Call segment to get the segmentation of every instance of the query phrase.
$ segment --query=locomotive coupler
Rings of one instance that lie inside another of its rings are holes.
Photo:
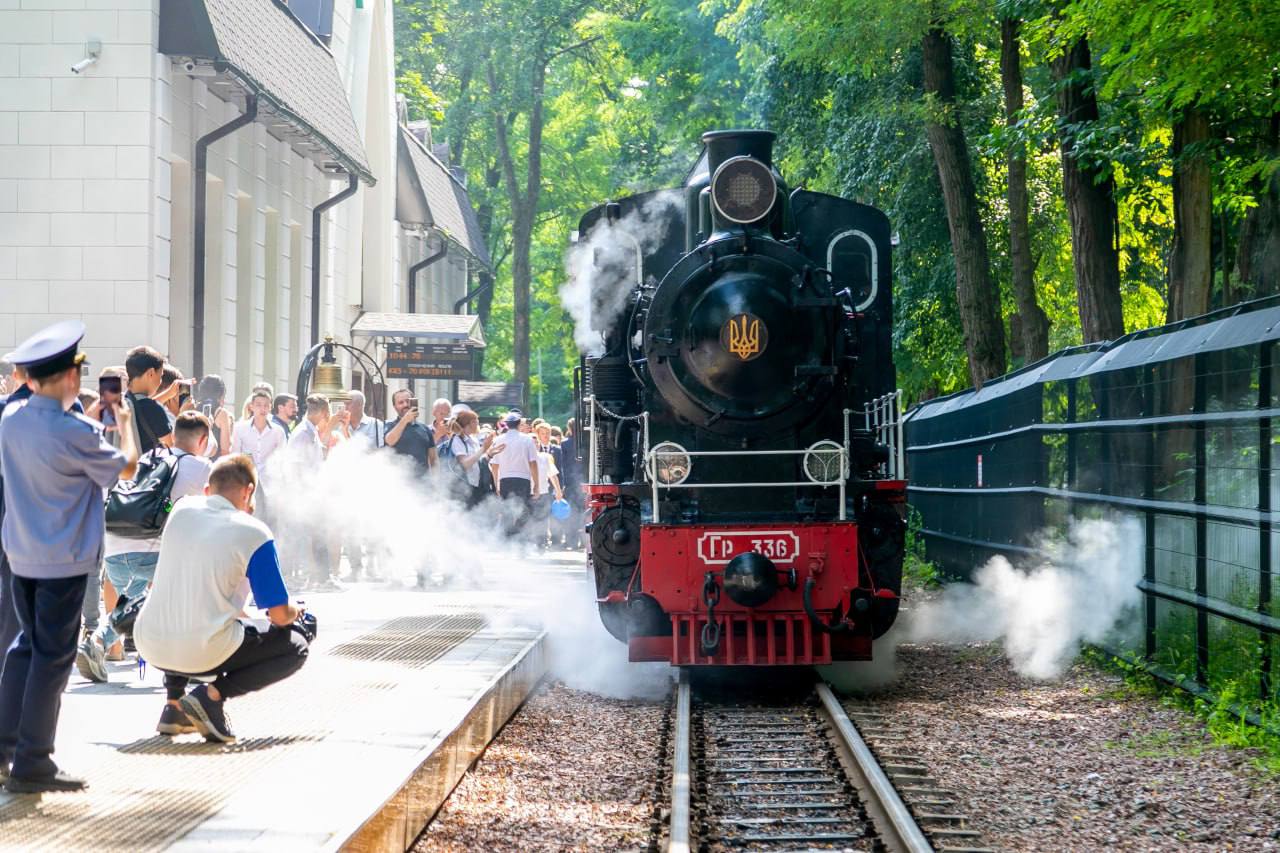
[[[714,655],[719,646],[721,634],[721,628],[715,617],[714,608],[720,601],[721,591],[715,580],[715,572],[707,572],[704,577],[703,594],[703,602],[707,608],[707,622],[704,626],[701,633],[701,646],[703,654],[709,657]]]

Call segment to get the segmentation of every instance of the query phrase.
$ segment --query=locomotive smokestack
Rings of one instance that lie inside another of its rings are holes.
[[[737,156],[749,156],[772,167],[772,149],[776,133],[765,130],[722,130],[704,133],[701,138],[707,149],[708,161],[708,173],[714,175],[721,164],[727,159]]]

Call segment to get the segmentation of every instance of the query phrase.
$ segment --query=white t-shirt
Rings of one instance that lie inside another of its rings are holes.
[[[449,440],[449,450],[454,454],[454,460],[449,463],[462,473],[469,485],[474,488],[480,485],[481,470],[480,466],[487,463],[482,456],[469,468],[464,469],[461,460],[474,454],[480,449],[480,444],[476,437],[471,435],[452,435]]]
[[[498,467],[498,480],[517,478],[531,481],[530,463],[536,463],[538,459],[537,448],[532,436],[511,429],[496,438],[490,448],[498,448],[493,453],[492,460]]]
[[[243,642],[244,630],[239,618],[251,589],[257,606],[264,609],[289,602],[272,536],[265,523],[241,511],[220,495],[185,498],[172,512],[163,535],[153,586],[136,620],[134,638],[141,655],[156,668],[177,673],[197,674],[211,671],[231,656]]]
[[[555,464],[554,458],[549,451],[538,450],[540,490],[543,495],[551,493],[551,476],[558,476],[559,472]]]
[[[317,428],[310,420],[304,419],[299,426],[288,439],[288,447],[292,462],[305,468],[313,469],[325,460],[324,447]]]
[[[250,455],[256,468],[260,473],[266,470],[266,462],[274,452],[286,444],[288,438],[283,430],[268,418],[264,430],[258,431],[253,419],[238,421],[233,428],[230,449],[230,453],[244,453]]]
[[[170,500],[175,505],[183,498],[202,494],[208,479],[212,464],[208,459],[175,448],[171,451],[177,458],[174,479],[170,494]],[[157,536],[149,539],[129,539],[116,536],[108,532],[105,537],[104,550],[104,558],[133,553],[153,553],[159,550],[161,537]]]

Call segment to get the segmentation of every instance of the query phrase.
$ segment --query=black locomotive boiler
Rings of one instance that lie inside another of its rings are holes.
[[[905,502],[899,411],[891,349],[891,226],[882,211],[844,198],[789,187],[772,162],[773,132],[757,130],[707,132],[701,157],[682,189],[639,194],[596,207],[580,219],[578,245],[587,255],[574,272],[589,287],[599,341],[580,366],[577,421],[586,427],[589,546],[601,619],[635,661],[665,660],[677,665],[805,665],[871,658],[872,639],[889,629],[899,608]]]

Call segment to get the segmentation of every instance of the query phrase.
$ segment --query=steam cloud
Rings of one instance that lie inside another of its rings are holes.
[[[625,308],[627,297],[637,284],[637,250],[642,257],[653,251],[662,241],[672,220],[683,209],[683,196],[678,190],[659,192],[612,225],[603,218],[569,250],[566,259],[568,279],[560,291],[561,302],[574,320],[576,344],[583,353],[592,353],[601,349],[601,336],[610,330]]]
[[[388,451],[371,451],[352,441],[337,446],[318,469],[299,466],[286,448],[271,459],[263,482],[265,519],[275,532],[285,566],[312,563],[306,542],[316,540],[335,546],[364,543],[367,553],[376,548],[378,569],[392,590],[416,587],[420,577],[447,576],[447,602],[482,611],[496,630],[507,624],[533,624],[549,631],[553,674],[574,688],[617,698],[658,698],[670,690],[669,668],[664,664],[628,665],[626,647],[607,633],[597,615],[594,586],[581,568],[585,557],[561,551],[559,566],[537,565],[526,547],[503,538],[505,507],[494,498],[469,511],[441,498],[433,483],[425,486],[406,459]]]
[[[1141,601],[1141,592],[1135,587],[1142,575],[1142,530],[1136,521],[1085,520],[1073,524],[1066,538],[1046,538],[1039,547],[1044,562],[1028,571],[1015,568],[1004,557],[995,557],[974,573],[972,584],[949,585],[938,599],[926,602],[906,613],[906,640],[914,642],[988,642],[1002,640],[1007,657],[1020,675],[1047,680],[1061,676],[1075,657],[1082,642],[1101,642]]]

